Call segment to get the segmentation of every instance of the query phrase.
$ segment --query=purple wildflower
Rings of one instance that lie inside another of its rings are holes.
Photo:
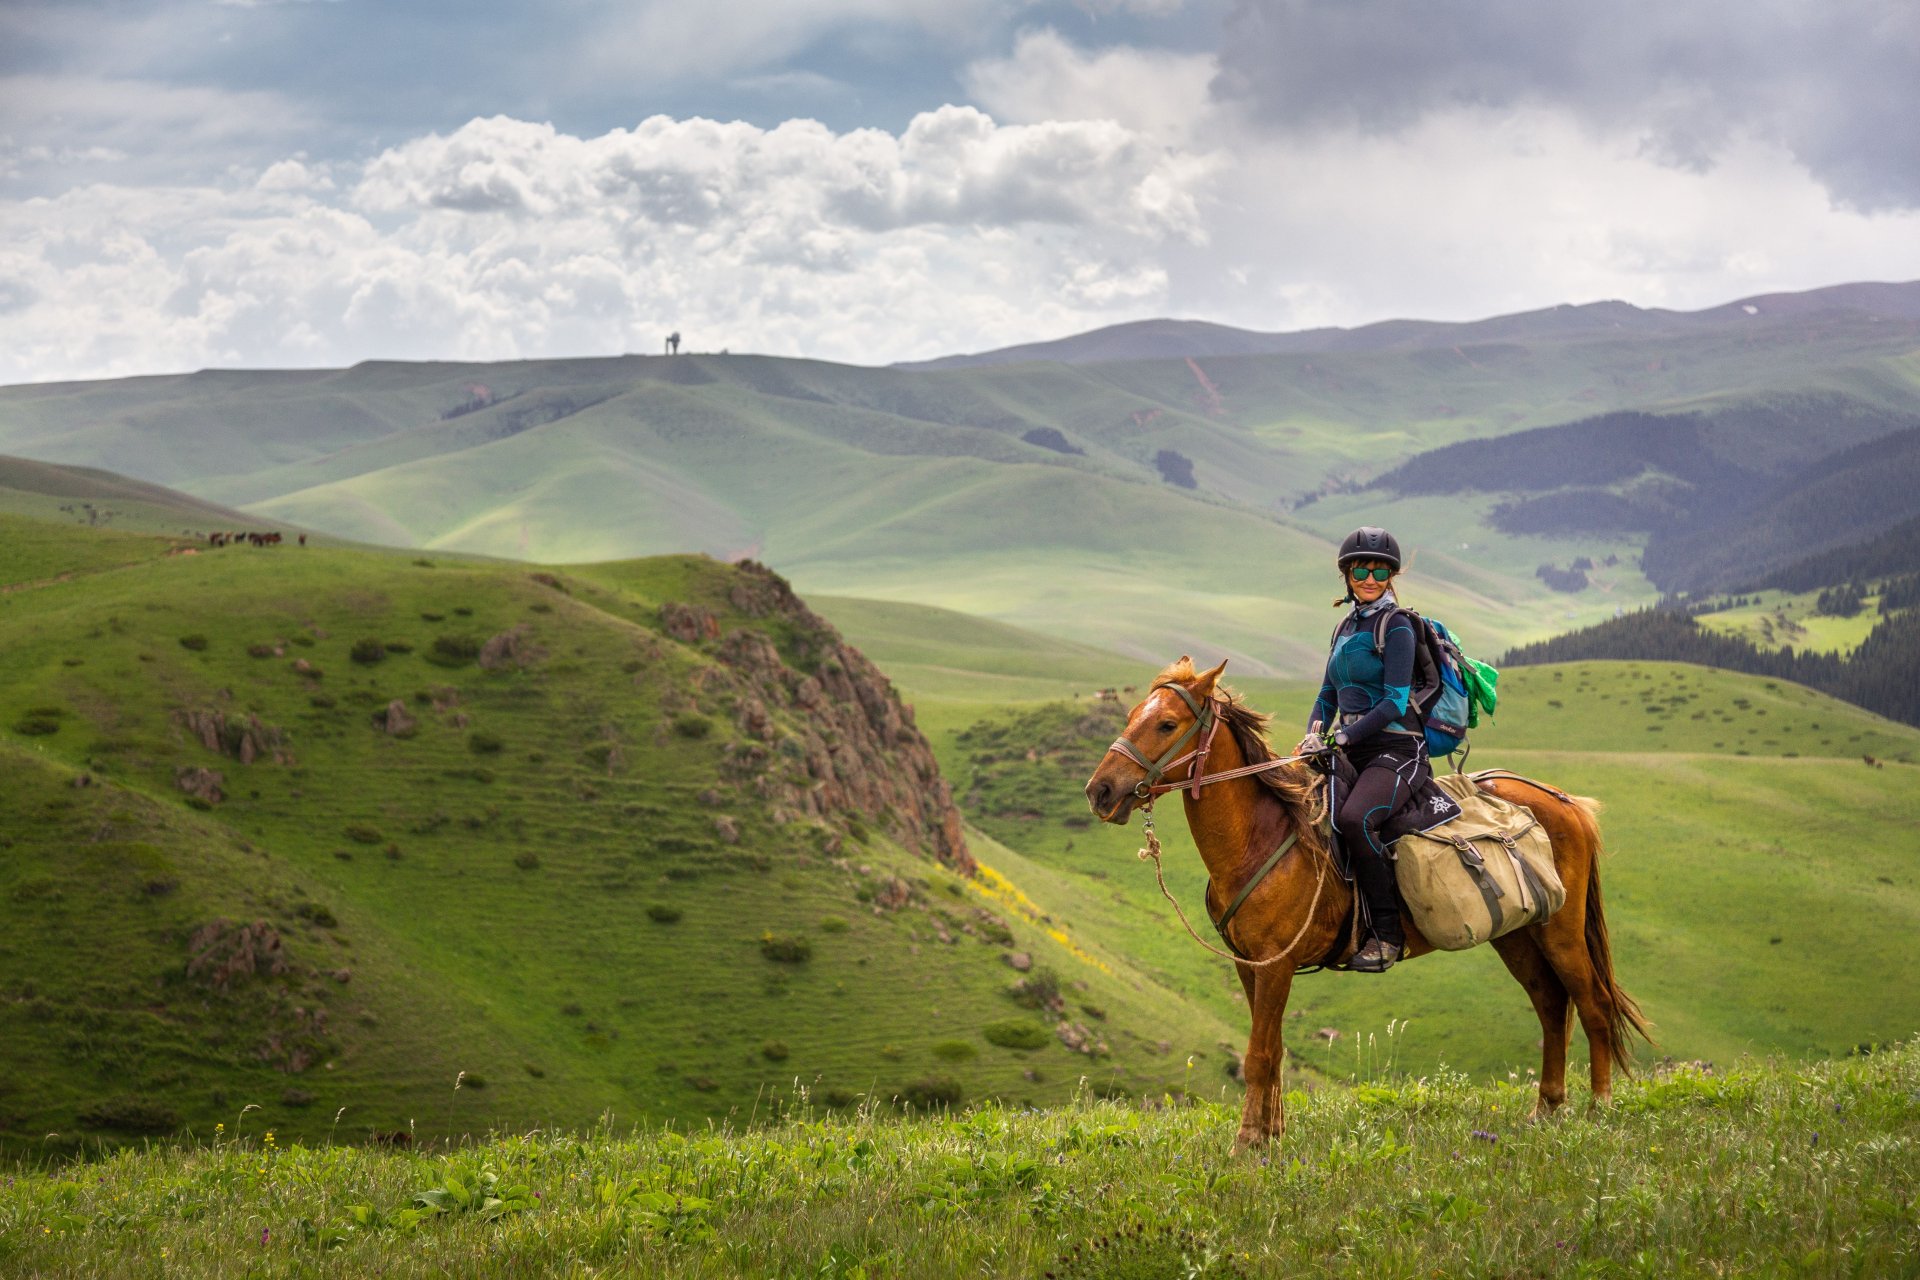
[[[270,1230],[264,1226],[261,1231],[261,1238],[260,1242],[263,1247],[268,1245],[270,1240]]]
[[[1492,1144],[1498,1142],[1498,1135],[1491,1131],[1480,1129],[1473,1129],[1470,1134],[1471,1138]]]

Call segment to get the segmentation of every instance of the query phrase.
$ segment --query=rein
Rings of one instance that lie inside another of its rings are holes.
[[[1152,804],[1162,794],[1191,788],[1196,802],[1204,785],[1264,772],[1309,758],[1300,754],[1208,774],[1200,773],[1220,720],[1211,696],[1203,706],[1185,687],[1171,682],[1154,687],[1173,689],[1195,714],[1195,723],[1155,761],[1149,762],[1134,744],[1122,735],[1107,750],[1120,752],[1147,771],[1147,776],[1130,792],[1141,805],[1145,842],[1137,857],[1153,863],[1159,888],[1192,939],[1211,953],[1252,969],[1264,968],[1288,958],[1312,925],[1325,886],[1327,863],[1324,856],[1316,862],[1316,887],[1300,929],[1281,952],[1258,961],[1214,947],[1199,935],[1166,885]],[[1234,946],[1226,931],[1234,915],[1298,841],[1301,833],[1297,818],[1293,820],[1294,830],[1240,891],[1222,917],[1213,923],[1223,942]],[[1173,769],[1192,761],[1186,780],[1163,783],[1158,780]],[[1186,754],[1175,756],[1187,742],[1204,733],[1200,745]]]

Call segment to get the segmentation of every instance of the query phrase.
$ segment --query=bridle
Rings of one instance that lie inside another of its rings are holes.
[[[1209,774],[1202,772],[1221,719],[1216,699],[1210,696],[1204,703],[1179,683],[1165,682],[1153,686],[1148,694],[1167,688],[1176,693],[1194,714],[1194,723],[1156,760],[1150,761],[1124,733],[1109,746],[1108,753],[1119,752],[1145,770],[1147,775],[1128,793],[1148,811],[1153,800],[1164,793],[1190,789],[1197,800],[1204,785],[1273,770],[1312,757],[1301,754],[1277,758]],[[1170,782],[1160,781],[1166,774],[1191,761],[1187,778]],[[1181,748],[1198,736],[1200,744],[1182,756]]]
[[[1194,722],[1155,760],[1149,761],[1136,745],[1123,734],[1109,746],[1108,753],[1117,751],[1144,769],[1147,775],[1132,789],[1131,795],[1138,801],[1145,803],[1164,792],[1192,786],[1198,795],[1197,779],[1219,722],[1214,699],[1210,696],[1204,703],[1179,683],[1165,682],[1151,687],[1149,695],[1162,689],[1170,689],[1184,701],[1194,716]],[[1180,783],[1161,784],[1159,780],[1172,770],[1191,761],[1188,779]],[[1181,748],[1198,736],[1200,744],[1182,756]]]

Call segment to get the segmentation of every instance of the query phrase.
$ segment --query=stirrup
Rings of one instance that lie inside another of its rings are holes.
[[[1367,941],[1348,963],[1348,967],[1354,971],[1368,973],[1383,973],[1403,958],[1405,950],[1404,944],[1393,943],[1375,936]]]

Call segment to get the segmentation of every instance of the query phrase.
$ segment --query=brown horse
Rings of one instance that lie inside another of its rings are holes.
[[[1243,1064],[1246,1096],[1237,1144],[1256,1145],[1284,1130],[1282,1029],[1286,1005],[1296,968],[1347,959],[1359,940],[1341,937],[1353,907],[1352,891],[1332,869],[1330,853],[1315,826],[1324,806],[1319,775],[1300,762],[1210,782],[1246,765],[1276,760],[1265,738],[1266,717],[1245,707],[1216,683],[1225,664],[1198,674],[1184,656],[1162,672],[1085,788],[1090,804],[1103,821],[1124,825],[1163,775],[1169,789],[1181,789],[1190,830],[1210,876],[1208,909],[1216,918],[1291,834],[1299,837],[1229,922],[1230,942],[1246,960],[1236,963],[1253,1020]],[[1530,997],[1543,1031],[1543,1054],[1535,1116],[1548,1115],[1565,1103],[1570,1001],[1589,1040],[1593,1102],[1609,1100],[1613,1066],[1630,1071],[1629,1036],[1647,1038],[1648,1024],[1614,976],[1598,876],[1598,803],[1511,778],[1481,782],[1483,790],[1530,809],[1546,829],[1567,898],[1551,918],[1494,940],[1492,945]],[[1433,950],[1409,917],[1406,922],[1409,959]],[[1209,707],[1220,731],[1197,732],[1201,710]]]

